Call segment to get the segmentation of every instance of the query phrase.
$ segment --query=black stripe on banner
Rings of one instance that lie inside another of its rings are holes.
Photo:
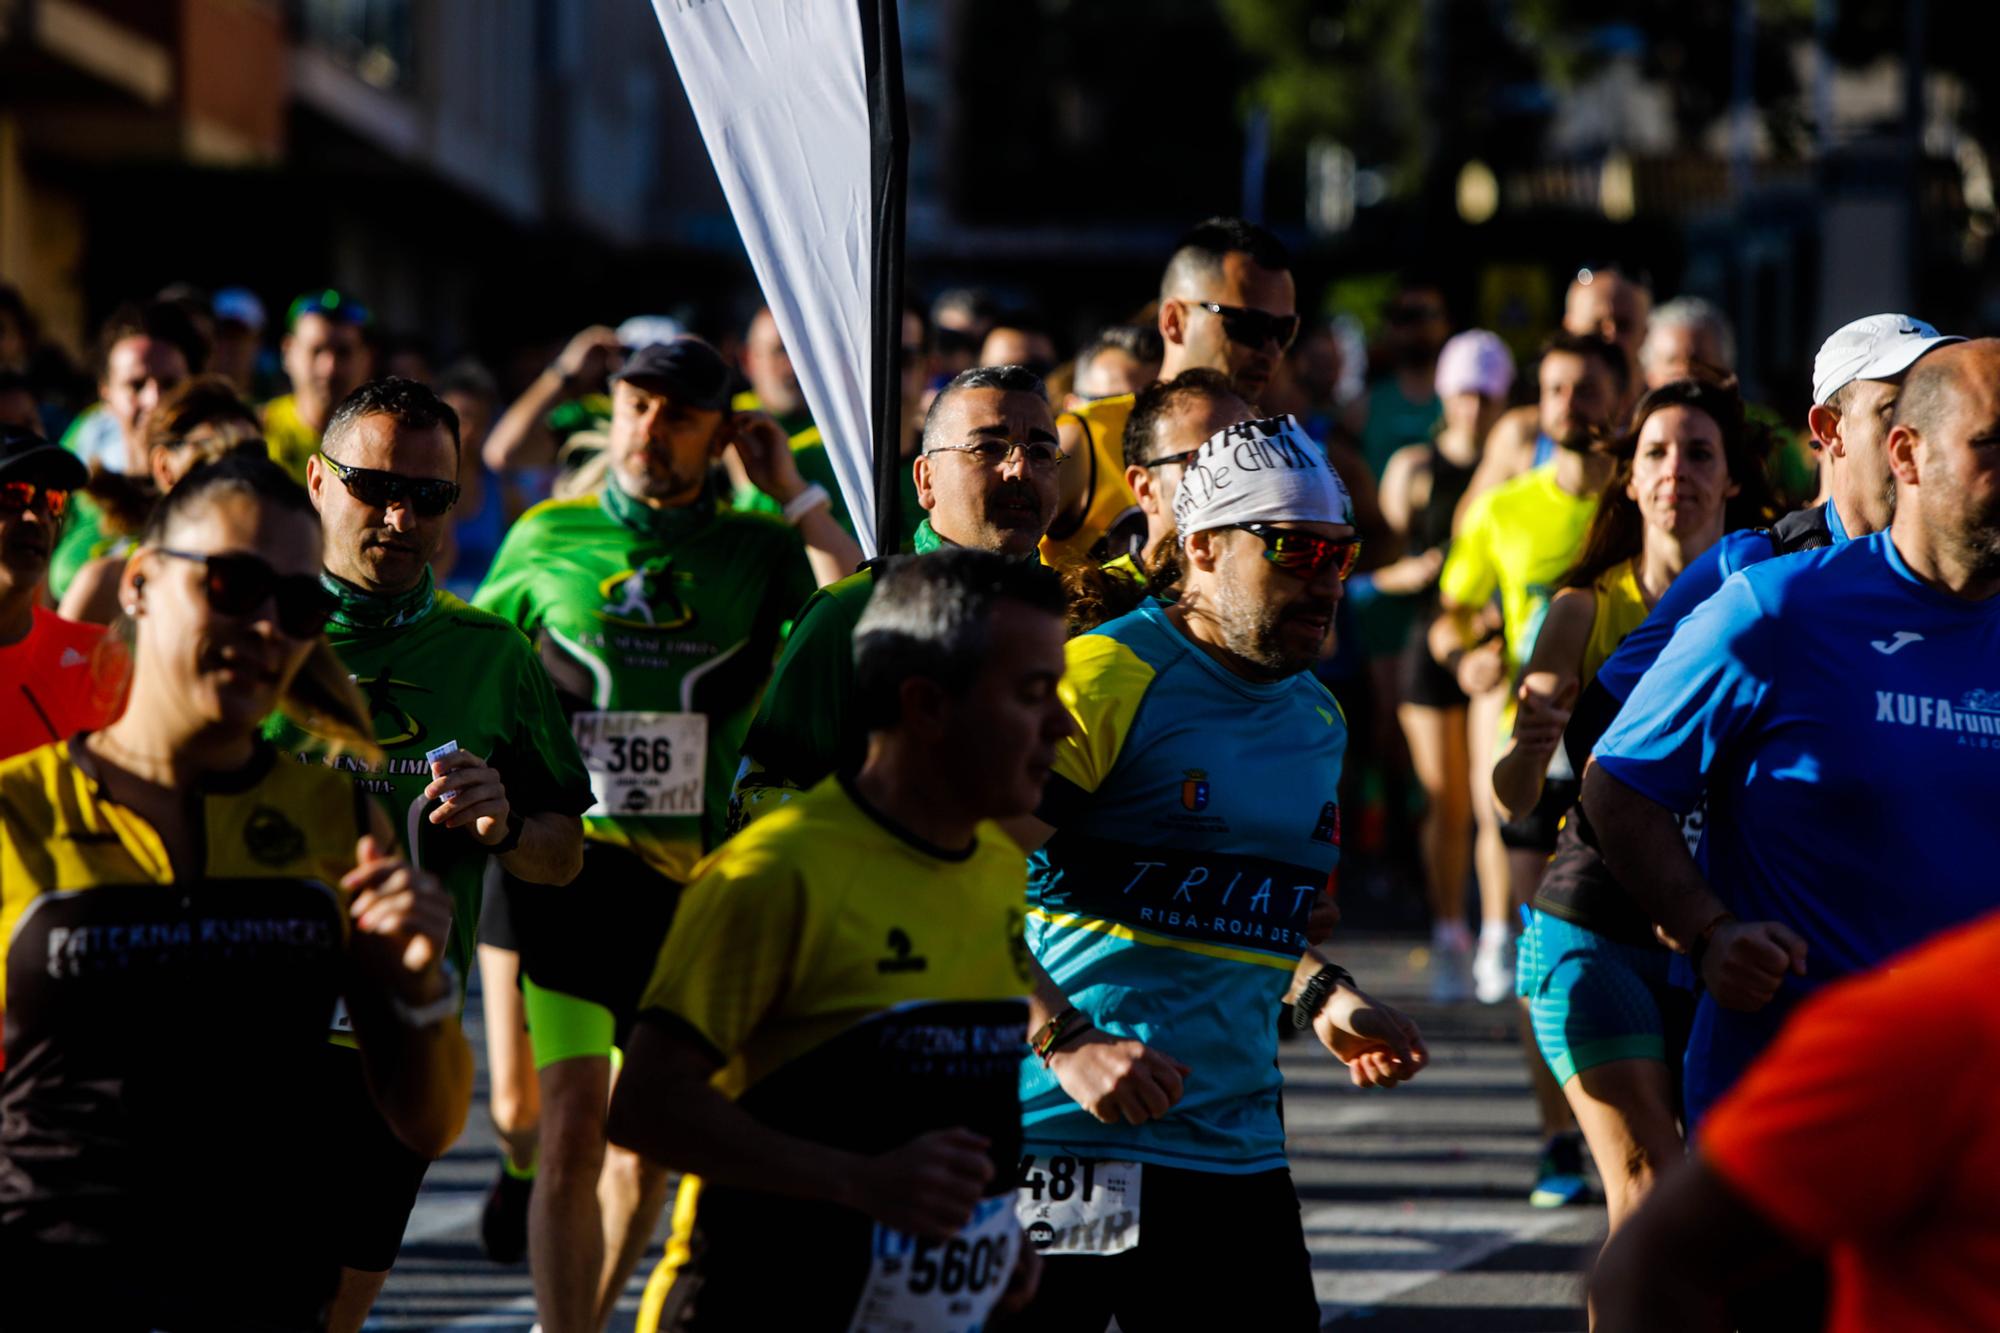
[[[900,529],[900,438],[901,309],[908,137],[897,0],[858,0],[870,117],[873,250],[871,306],[871,410],[873,433],[877,555],[895,555]]]

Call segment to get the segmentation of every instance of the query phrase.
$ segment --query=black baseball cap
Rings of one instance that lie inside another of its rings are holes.
[[[71,490],[82,489],[90,478],[88,468],[74,454],[34,432],[14,426],[0,425],[0,479],[34,479],[51,486]]]
[[[647,345],[630,352],[619,371],[611,377],[612,382],[629,381],[642,388],[665,394],[684,406],[709,410],[725,410],[732,398],[732,374],[720,353],[706,341],[688,335],[666,342]]]

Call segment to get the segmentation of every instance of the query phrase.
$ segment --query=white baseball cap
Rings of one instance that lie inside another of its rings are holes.
[[[1510,391],[1515,374],[1514,360],[1506,345],[1492,332],[1482,329],[1471,329],[1455,335],[1445,342],[1438,356],[1434,387],[1441,398],[1463,392],[1474,392],[1488,398],[1504,399]]]
[[[1816,355],[1813,372],[1813,402],[1824,405],[1835,392],[1856,379],[1884,380],[1901,375],[1923,355],[1938,346],[1965,340],[1959,335],[1941,335],[1932,325],[1904,314],[1886,313],[1864,317],[1841,327],[1826,339]]]
[[[617,327],[616,335],[623,346],[635,350],[651,345],[670,343],[682,336],[685,331],[678,321],[669,316],[659,315],[638,315],[627,319]]]

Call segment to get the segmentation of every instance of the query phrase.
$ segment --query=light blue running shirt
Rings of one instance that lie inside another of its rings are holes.
[[[1276,1028],[1278,1008],[1304,949],[1307,918],[1340,857],[1338,791],[1347,727],[1333,696],[1309,672],[1267,685],[1244,680],[1215,662],[1168,621],[1163,603],[1154,601],[1069,643],[1062,695],[1079,729],[1061,745],[1040,815],[1058,831],[1030,861],[1028,943],[1042,966],[1101,1031],[1141,1041],[1192,1068],[1182,1099],[1167,1116],[1140,1126],[1101,1124],[1070,1099],[1032,1055],[1022,1065],[1023,1130],[1029,1149],[1226,1173],[1260,1172],[1285,1165]]]

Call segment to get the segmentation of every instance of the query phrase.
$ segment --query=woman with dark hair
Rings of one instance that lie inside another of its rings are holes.
[[[1639,625],[1681,570],[1733,527],[1760,525],[1774,517],[1761,454],[1745,427],[1743,403],[1732,384],[1685,379],[1651,390],[1638,404],[1631,429],[1612,446],[1618,467],[1602,494],[1580,555],[1553,600],[1520,680],[1515,728],[1494,767],[1494,789],[1502,811],[1512,816],[1535,806],[1557,744],[1566,744],[1580,773],[1595,736],[1565,735],[1572,703],[1627,633]],[[1539,1045],[1573,1110],[1600,1169],[1613,1228],[1638,1204],[1661,1166],[1681,1152],[1676,1081],[1678,1042],[1692,1003],[1669,978],[1674,959],[1583,837],[1579,810],[1571,809],[1519,943],[1518,986],[1530,1006]]]
[[[317,1093],[338,1001],[344,1001],[378,1111],[412,1150],[440,1156],[462,1129],[471,1087],[471,1058],[457,1024],[457,986],[442,964],[451,903],[435,880],[399,857],[391,821],[338,767],[283,763],[258,730],[278,708],[360,752],[373,747],[369,710],[322,637],[333,599],[320,587],[321,527],[305,493],[269,460],[234,455],[190,472],[158,505],[118,585],[135,653],[129,707],[113,724],[0,762],[0,938],[7,941],[0,1107],[0,1248],[8,1326],[106,1330],[321,1329],[338,1272],[326,1234],[344,1184],[330,1176],[333,1106]]]

